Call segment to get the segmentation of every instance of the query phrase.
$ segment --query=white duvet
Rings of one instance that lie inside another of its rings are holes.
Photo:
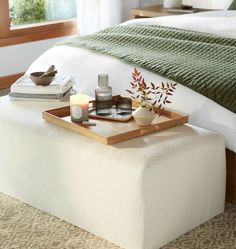
[[[82,49],[65,46],[56,46],[46,52],[32,64],[28,71],[40,71],[47,68],[50,64],[55,64],[58,70],[61,75],[69,74],[78,77],[77,87],[82,92],[92,95],[97,84],[97,75],[100,73],[108,73],[110,76],[110,82],[113,88],[114,94],[122,93],[129,86],[130,76],[134,66],[122,62],[118,59],[107,56],[96,54],[86,50]],[[210,100],[179,84],[177,90],[176,94],[173,99],[173,103],[170,108],[189,114],[190,118],[190,123],[205,128],[215,131],[225,136],[226,146],[236,153],[236,115]],[[199,31],[208,32],[234,38],[236,38],[236,11],[229,11],[227,12],[207,12],[198,14],[166,17],[150,19],[142,19],[130,21],[124,24],[135,23],[150,23],[177,27]],[[146,70],[140,69],[144,74],[147,81],[159,82],[168,80]],[[0,116],[4,116],[10,103],[6,103],[6,99],[0,98]],[[15,108],[20,104],[14,103]]]
[[[97,75],[101,73],[108,73],[110,76],[110,83],[113,89],[114,94],[124,93],[124,90],[129,86],[130,76],[134,66],[125,63],[115,58],[94,53],[84,49],[65,46],[55,46],[46,52],[31,65],[28,72],[46,69],[50,64],[55,64],[58,70],[61,75],[70,74],[78,78],[77,87],[79,91],[87,94],[94,95],[94,89],[97,84]],[[190,119],[190,123],[201,127],[216,131],[225,137],[226,146],[236,153],[236,114],[233,113],[201,95],[179,84],[177,90],[176,94],[173,99],[173,103],[169,107],[176,110],[189,114]],[[131,23],[149,23],[169,26],[198,31],[206,32],[232,38],[236,38],[236,11],[214,11],[188,15],[175,16],[147,19],[139,19],[126,22],[121,25],[127,25]],[[169,80],[146,70],[139,68],[144,74],[147,81],[159,82]]]

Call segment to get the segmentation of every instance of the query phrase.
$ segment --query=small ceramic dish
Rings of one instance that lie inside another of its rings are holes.
[[[51,76],[39,77],[45,73],[46,72],[34,72],[30,74],[30,77],[33,82],[37,85],[47,86],[50,85],[53,80],[55,76]]]

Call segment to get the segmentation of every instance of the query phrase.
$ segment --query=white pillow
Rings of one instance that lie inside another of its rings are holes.
[[[228,8],[231,4],[234,1],[232,0],[182,0],[182,4],[191,5],[196,8],[209,9],[228,9]]]

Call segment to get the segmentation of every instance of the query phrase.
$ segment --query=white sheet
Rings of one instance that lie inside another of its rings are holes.
[[[108,73],[110,76],[110,81],[114,94],[122,93],[129,86],[130,76],[134,66],[125,63],[115,58],[110,57],[93,53],[87,50],[65,46],[57,46],[52,48],[45,53],[34,62],[29,69],[28,72],[43,70],[54,63],[60,74],[70,74],[78,78],[77,87],[81,92],[94,95],[94,90],[97,84],[97,75],[100,73]],[[212,101],[189,89],[179,84],[177,88],[177,92],[173,99],[173,103],[170,108],[189,114],[190,118],[190,123],[201,127],[216,131],[224,136],[226,141],[226,146],[236,153],[236,115]],[[126,22],[123,26],[132,23],[150,23],[176,27],[192,30],[212,33],[227,37],[236,38],[236,11],[214,11],[195,14],[147,19],[139,19]],[[155,82],[168,81],[166,79],[143,69],[139,69],[144,73],[146,80]]]

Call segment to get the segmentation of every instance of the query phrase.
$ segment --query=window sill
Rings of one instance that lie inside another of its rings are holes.
[[[0,77],[0,90],[3,90],[9,88],[17,79],[21,77],[24,73],[22,72],[23,73],[19,73],[11,75]]]
[[[37,24],[27,25],[11,28],[11,30],[6,33],[1,35],[0,38],[0,47],[19,44],[22,43],[30,42],[48,39],[64,36],[76,34],[77,32],[77,23],[76,19],[69,19],[71,20],[56,21]]]

